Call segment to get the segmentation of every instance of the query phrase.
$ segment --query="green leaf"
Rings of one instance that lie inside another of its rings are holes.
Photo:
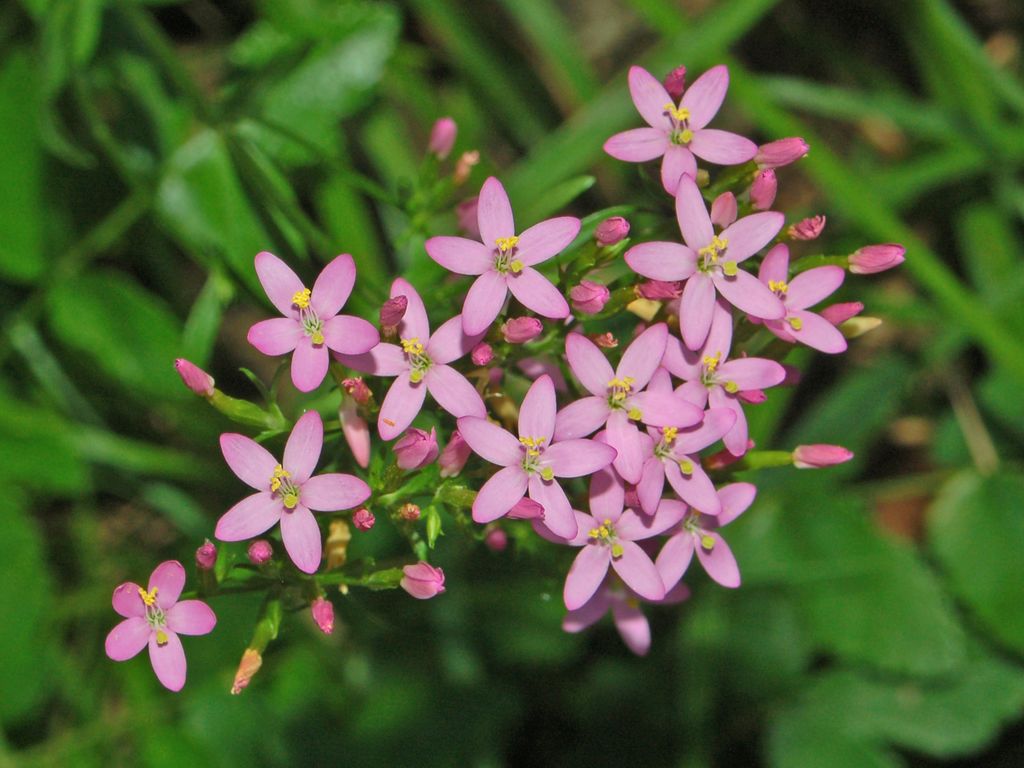
[[[200,367],[208,365],[219,330],[224,309],[231,300],[234,293],[234,285],[223,274],[216,270],[211,272],[204,286],[196,300],[185,323],[182,339],[182,355]]]
[[[48,494],[75,496],[89,487],[89,474],[74,442],[75,430],[71,425],[52,412],[36,408],[0,393],[0,453],[4,458],[4,474],[14,485]]]
[[[1019,652],[1024,653],[1024,534],[1024,518],[1021,514],[1021,500],[1024,496],[1024,474],[1004,473],[982,478],[973,472],[964,472],[948,482],[940,492],[929,513],[928,538],[932,549],[947,575],[953,592],[968,605],[975,616],[997,640]]]
[[[584,175],[572,178],[558,184],[540,194],[531,196],[516,212],[516,222],[520,231],[532,224],[549,217],[562,209],[592,187],[596,180],[594,176]]]
[[[827,766],[831,768],[899,768],[905,764],[901,759],[876,744],[868,743],[844,733],[838,724],[804,711],[779,717],[770,735],[768,746],[769,765],[773,768],[807,768],[811,766]]]

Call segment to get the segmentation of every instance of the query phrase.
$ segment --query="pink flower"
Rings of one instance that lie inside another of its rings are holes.
[[[734,557],[725,541],[717,531],[738,517],[750,506],[756,494],[756,487],[749,483],[733,483],[720,489],[721,511],[717,516],[711,516],[690,508],[676,534],[667,540],[656,560],[656,567],[668,590],[679,581],[687,569],[695,552],[708,575],[722,586],[733,588],[740,586],[740,573]],[[685,511],[687,507],[680,502],[666,501],[662,504],[679,504]]]
[[[601,311],[610,298],[610,291],[605,285],[587,280],[582,280],[580,284],[570,289],[569,294],[573,309],[583,314],[595,314]]]
[[[405,295],[408,300],[407,310],[398,328],[400,345],[381,343],[369,352],[359,356],[339,355],[337,359],[351,368],[380,376],[396,377],[382,403],[378,419],[378,432],[383,440],[393,440],[410,425],[421,409],[428,390],[440,407],[457,417],[469,415],[483,417],[486,413],[483,400],[469,381],[448,364],[467,354],[481,338],[481,333],[474,336],[465,334],[461,317],[457,316],[448,320],[432,335],[423,301],[413,286],[399,277],[392,283],[391,296]]]
[[[311,605],[311,614],[318,627],[323,633],[328,635],[332,634],[334,626],[334,608],[332,603],[321,596],[317,598]]]
[[[515,344],[521,344],[534,340],[543,333],[543,323],[535,317],[515,317],[508,320],[500,326],[504,341]]]
[[[826,218],[823,214],[810,218],[806,218],[788,228],[787,233],[792,239],[806,241],[813,240],[820,236],[824,229],[826,224]]]
[[[494,358],[493,348],[485,342],[481,342],[474,347],[471,352],[471,360],[475,366],[484,366],[491,362]]]
[[[760,146],[754,158],[756,164],[761,168],[774,168],[788,165],[805,156],[809,151],[809,146],[803,138],[793,137],[774,141]]]
[[[186,359],[180,358],[175,360],[175,367],[185,385],[196,394],[207,398],[213,395],[215,382],[213,377]]]
[[[777,181],[775,171],[769,167],[757,173],[750,188],[750,199],[753,209],[762,211],[769,210],[774,202],[777,192]]]
[[[309,411],[297,421],[286,443],[283,461],[279,463],[269,451],[246,436],[230,433],[221,435],[220,442],[223,455],[232,471],[244,482],[257,491],[232,507],[218,521],[214,535],[222,541],[240,541],[260,535],[279,523],[284,547],[297,567],[305,573],[314,573],[320,565],[322,551],[321,532],[311,511],[336,511],[352,508],[369,498],[370,490],[366,483],[352,475],[333,473],[311,477],[321,453],[323,438],[323,424],[318,412]]]
[[[293,352],[291,371],[292,380],[297,389],[307,392],[317,388],[325,377],[329,363],[329,350],[349,354],[360,354],[371,350],[379,341],[379,334],[374,326],[362,318],[338,314],[350,295],[355,282],[356,270],[352,257],[347,254],[338,256],[324,268],[311,289],[307,289],[295,273],[282,261],[269,252],[260,252],[255,259],[255,267],[261,283],[269,299],[285,317],[261,321],[249,328],[248,341],[263,354],[275,356]]]
[[[608,218],[599,223],[595,229],[595,239],[598,244],[606,247],[614,245],[620,242],[629,235],[630,228],[630,224],[625,218],[616,216]]]
[[[273,555],[273,548],[269,541],[261,538],[250,543],[247,549],[247,556],[250,562],[254,565],[260,566],[269,562]]]
[[[715,198],[712,203],[710,217],[713,225],[720,229],[724,229],[728,227],[736,221],[738,213],[738,208],[736,198],[732,192],[724,192]]]
[[[482,243],[458,237],[440,236],[426,240],[425,247],[430,257],[447,269],[458,274],[479,276],[467,293],[462,314],[463,330],[470,335],[482,334],[500,313],[509,290],[522,305],[546,318],[559,319],[569,316],[569,307],[561,293],[534,266],[548,260],[566,248],[578,234],[581,222],[575,217],[562,217],[546,220],[529,228],[517,236],[511,207],[505,189],[495,177],[489,177],[481,189],[478,205],[478,221]]]
[[[403,568],[403,577],[400,582],[400,587],[413,597],[419,599],[429,599],[445,591],[445,578],[443,570],[432,566],[422,561],[412,565],[408,565]]]
[[[474,452],[489,462],[503,467],[482,486],[473,504],[473,519],[479,523],[488,523],[507,514],[528,492],[531,499],[544,507],[545,525],[558,536],[569,539],[577,535],[576,522],[569,501],[556,478],[586,476],[609,464],[615,457],[615,449],[595,441],[573,439],[553,442],[556,408],[555,389],[550,376],[541,376],[531,385],[520,408],[517,437],[483,418],[463,417],[458,420],[459,431]]]
[[[743,217],[716,235],[701,193],[691,176],[684,176],[678,185],[676,210],[679,227],[686,245],[666,242],[647,242],[630,248],[625,255],[626,262],[638,274],[655,280],[670,281],[687,279],[680,303],[680,321],[683,340],[690,350],[698,349],[706,340],[717,293],[743,311],[760,318],[781,319],[786,312],[782,303],[769,289],[737,266],[756,253],[775,237],[785,220],[782,213],[766,211]]]
[[[375,516],[369,510],[364,507],[356,511],[353,515],[352,520],[355,527],[361,531],[367,531],[373,528],[375,521]]]
[[[849,256],[849,268],[852,273],[859,274],[873,274],[893,268],[905,262],[905,248],[898,244],[881,244],[865,246],[859,249]]]
[[[798,342],[823,352],[834,354],[847,350],[846,340],[834,325],[820,315],[810,312],[807,308],[822,301],[840,287],[845,277],[845,271],[839,266],[823,266],[804,271],[788,282],[789,249],[786,244],[778,244],[769,251],[760,266],[759,279],[784,303],[785,315],[782,319],[765,321],[764,326],[778,337],[790,343]]]
[[[727,408],[736,414],[735,424],[723,437],[726,448],[735,455],[742,455],[747,451],[748,433],[747,422],[738,398],[740,391],[764,389],[780,384],[786,376],[785,368],[775,361],[759,358],[743,358],[728,360],[731,345],[733,320],[730,312],[720,300],[714,304],[711,327],[703,347],[694,353],[673,337],[669,338],[662,364],[674,375],[687,382],[675,391],[691,403],[702,408],[709,403],[712,409]]]
[[[674,396],[671,392],[643,391],[661,362],[668,337],[667,325],[660,323],[646,330],[629,345],[614,372],[599,348],[580,334],[568,334],[566,341],[566,357],[574,374],[590,395],[568,405],[559,412],[555,424],[555,437],[560,440],[586,437],[607,424],[607,441],[616,451],[614,466],[626,481],[636,484],[641,478],[643,459],[641,435],[634,423],[642,423],[655,426],[684,427],[700,422],[703,410]]]
[[[394,444],[393,449],[397,458],[397,465],[404,470],[415,470],[424,468],[433,462],[438,456],[439,450],[436,435],[436,429],[432,428],[430,433],[412,427]]]
[[[179,635],[204,635],[212,631],[216,624],[216,616],[206,603],[198,600],[178,601],[185,583],[185,570],[180,562],[172,560],[161,563],[152,573],[147,590],[132,582],[122,584],[113,591],[113,609],[126,619],[113,628],[106,638],[105,649],[107,656],[116,662],[132,658],[148,645],[150,660],[159,682],[171,691],[180,691],[186,680],[186,661]]]
[[[459,432],[455,430],[439,456],[440,476],[444,478],[455,476],[461,472],[471,453],[471,449]]]
[[[664,189],[670,194],[675,194],[680,180],[685,174],[696,178],[697,168],[695,156],[718,165],[736,165],[752,159],[757,152],[757,145],[737,134],[705,127],[718,111],[725,97],[729,79],[727,67],[719,65],[705,72],[684,92],[679,104],[651,74],[638,66],[631,67],[629,74],[629,87],[634,104],[650,127],[629,130],[612,136],[604,145],[604,151],[617,159],[629,162],[642,162],[662,157],[661,178]]]
[[[198,548],[195,555],[196,565],[199,570],[208,571],[213,569],[216,563],[217,557],[217,550],[215,545],[207,538],[202,546]]]
[[[437,120],[432,127],[427,150],[437,155],[439,159],[444,160],[450,153],[454,145],[457,135],[457,123],[450,117],[444,117]]]
[[[793,452],[793,463],[795,467],[803,469],[829,467],[850,461],[854,456],[853,452],[841,446],[824,444],[800,445]]]

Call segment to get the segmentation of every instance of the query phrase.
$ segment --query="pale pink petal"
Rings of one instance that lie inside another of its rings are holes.
[[[589,396],[573,402],[557,413],[555,424],[554,439],[559,440],[586,437],[602,427],[605,423],[610,413],[607,398],[603,397]]]
[[[492,243],[490,247],[479,242],[460,237],[448,236],[436,236],[427,240],[425,244],[426,251],[433,260],[451,272],[462,275],[479,275],[491,268],[495,260]]]
[[[608,466],[594,473],[589,484],[589,504],[591,511],[596,518],[618,520],[624,508],[625,488],[621,479],[614,471],[612,467]]]
[[[695,177],[697,172],[697,164],[694,155],[688,148],[675,144],[669,144],[663,156],[660,171],[660,175],[663,187],[668,194],[676,194],[683,176]]]
[[[550,466],[556,477],[580,477],[589,475],[611,464],[615,457],[615,449],[608,445],[594,440],[580,439],[570,439],[553,444],[543,452],[541,466]]]
[[[531,267],[526,267],[517,274],[510,274],[507,284],[508,288],[519,302],[543,317],[557,319],[568,317],[570,310],[568,303],[559,290],[544,276],[539,272]]]
[[[704,536],[710,536],[714,543],[713,547],[709,550],[700,543],[696,543],[696,551],[698,558],[705,570],[711,578],[723,586],[730,588],[738,588],[741,582],[739,570],[734,556],[722,537],[716,532],[705,532]]]
[[[578,609],[568,612],[563,619],[562,626],[563,630],[570,633],[577,633],[591,626],[603,617],[610,607],[610,603],[605,590],[600,589],[587,602]]]
[[[643,451],[643,444],[639,430],[630,422],[622,411],[615,411],[610,415],[607,425],[607,439],[609,443],[617,452],[614,461],[615,470],[628,482],[634,484],[640,481],[645,457]]]
[[[670,484],[680,498],[692,507],[709,515],[718,515],[721,510],[721,504],[713,483],[701,466],[698,457],[679,457],[692,463],[692,470],[689,474],[683,473],[677,463],[670,461],[664,462],[666,476]]]
[[[787,323],[787,329],[794,339],[801,343],[825,353],[834,354],[844,352],[847,348],[847,341],[838,329],[819,315],[807,311],[799,310],[790,312],[789,316],[798,319],[801,325],[799,330]]]
[[[741,405],[735,397],[727,394],[721,386],[713,386],[709,393],[709,403],[712,408],[728,408],[736,414],[736,420],[732,428],[724,436],[723,441],[727,449],[733,456],[741,456],[745,454],[748,448],[748,428],[746,419]]]
[[[262,492],[247,497],[237,503],[218,520],[215,531],[216,538],[222,541],[240,541],[257,536],[265,532],[278,522],[285,509],[281,500],[269,492]]]
[[[635,654],[639,656],[644,656],[648,653],[651,643],[651,633],[649,623],[639,607],[629,602],[617,602],[612,605],[612,612],[615,625],[618,632],[625,645]]]
[[[303,483],[300,490],[300,497],[302,504],[311,510],[320,512],[352,509],[368,499],[371,492],[369,486],[362,480],[352,475],[339,473],[327,473],[312,477]]]
[[[692,381],[688,381],[676,388],[676,395],[699,408],[706,408],[708,399],[708,389],[699,378]]]
[[[380,343],[364,354],[356,355],[336,355],[337,359],[343,364],[355,370],[380,376],[396,376],[403,372],[409,371],[410,364],[402,348],[398,345],[387,343]]]
[[[636,541],[650,538],[662,534],[682,521],[687,511],[686,505],[670,500],[666,500],[657,507],[654,515],[638,515],[634,510],[626,510],[615,524],[616,534],[620,540]]]
[[[759,251],[777,235],[785,221],[783,213],[766,211],[746,216],[738,220],[722,232],[720,237],[729,242],[722,260],[740,263]]]
[[[255,268],[260,282],[272,304],[286,317],[298,318],[298,311],[293,302],[295,294],[303,291],[305,287],[297,275],[279,258],[268,252],[260,252],[255,258]]]
[[[220,436],[220,446],[226,462],[234,474],[249,486],[257,490],[269,490],[271,478],[278,463],[277,459],[262,446],[246,436],[235,433],[225,433]]]
[[[339,417],[344,437],[358,465],[364,469],[369,466],[371,450],[371,442],[368,424],[358,412],[356,404],[351,399],[345,399],[339,411]]]
[[[633,102],[643,119],[653,128],[667,130],[671,127],[671,122],[666,113],[666,106],[671,104],[674,108],[675,103],[659,80],[644,69],[638,66],[632,66],[629,71],[628,78],[629,88]]]
[[[120,622],[108,633],[105,643],[105,651],[107,656],[114,661],[123,661],[134,657],[145,647],[153,630],[145,618],[135,616]]]
[[[616,378],[622,378],[629,377],[633,379],[632,387],[634,391],[638,391],[646,387],[663,356],[669,329],[665,323],[658,323],[648,328],[635,339],[624,352],[616,371]]]
[[[403,278],[398,278],[393,281],[390,292],[390,297],[405,296],[407,300],[407,306],[406,311],[398,327],[398,334],[401,339],[417,339],[425,346],[430,336],[430,329],[427,313],[422,299],[414,287]]]
[[[591,599],[605,578],[611,559],[611,549],[605,546],[587,545],[582,548],[576,557],[567,575],[563,592],[564,603],[569,610],[578,610]]]
[[[720,526],[727,525],[748,509],[753,502],[757,492],[756,486],[751,483],[741,482],[729,484],[723,487],[718,491],[722,509],[716,519]]]
[[[701,370],[702,352],[699,346],[697,351],[688,349],[681,340],[671,335],[666,342],[666,350],[661,365],[673,375],[688,382],[700,378]]]
[[[616,159],[627,162],[644,162],[657,158],[664,154],[669,147],[669,141],[666,131],[647,127],[629,130],[615,134],[606,141],[603,147],[605,152]]]
[[[694,542],[690,532],[683,531],[669,538],[661,550],[655,562],[656,567],[666,588],[670,590],[675,586],[685,573],[693,557]]]
[[[661,459],[651,456],[644,463],[641,478],[636,487],[637,492],[643,512],[650,515],[655,513],[663,495],[665,476],[664,469]]]
[[[322,541],[320,529],[311,511],[301,503],[281,516],[280,525],[282,540],[289,557],[299,570],[305,573],[314,573],[320,565],[322,553]]]
[[[302,327],[297,321],[291,318],[273,318],[253,324],[248,331],[247,339],[250,344],[265,355],[274,356],[286,354],[294,350],[304,335]]]
[[[174,631],[165,631],[166,641],[163,645],[158,644],[156,631],[151,634],[149,640],[149,653],[152,666],[158,680],[169,690],[176,692],[181,690],[185,683],[187,666],[183,648],[180,640]]]
[[[696,453],[718,441],[731,429],[737,417],[731,409],[711,409],[704,414],[702,423],[698,426],[679,432],[673,444],[674,454],[680,457]]]
[[[697,255],[688,247],[680,244],[668,242],[647,242],[631,247],[624,256],[626,262],[632,270],[641,276],[656,280],[673,281],[685,279],[691,276],[696,269]]]
[[[543,221],[527,229],[520,235],[516,247],[515,257],[525,265],[530,266],[544,262],[564,250],[578,235],[582,222],[576,217],[559,217]]]
[[[741,269],[731,276],[718,273],[712,275],[714,286],[723,297],[736,307],[756,317],[768,320],[780,319],[786,315],[785,307],[779,298],[754,276]]]
[[[290,434],[285,447],[282,465],[291,475],[291,480],[300,485],[308,480],[314,470],[319,459],[323,443],[323,423],[318,411],[307,411],[296,422]]]
[[[356,280],[356,267],[352,256],[348,254],[341,254],[326,265],[314,283],[311,293],[310,304],[322,320],[329,318],[337,314],[345,304],[350,296]]]
[[[786,297],[786,304],[788,308],[796,310],[805,309],[825,299],[838,289],[843,282],[846,273],[844,269],[838,266],[824,266],[809,270],[798,275],[789,282]]]
[[[516,234],[512,210],[507,194],[502,184],[494,177],[489,177],[482,186],[478,199],[477,213],[479,230],[483,244],[490,249],[495,249],[497,239],[511,237]]]
[[[728,88],[729,78],[727,67],[723,65],[719,65],[710,69],[697,78],[686,90],[681,101],[681,106],[690,111],[689,124],[691,129],[696,130],[704,128],[717,113],[725,97]]]
[[[711,325],[716,296],[715,284],[710,277],[702,273],[695,273],[686,283],[681,299],[680,310],[680,323],[683,340],[687,347],[692,350],[700,349],[704,344]]]
[[[482,418],[486,416],[485,404],[474,386],[460,373],[450,366],[434,364],[424,376],[424,382],[433,399],[445,410],[457,418],[467,416]]]
[[[544,525],[556,535],[566,539],[574,539],[578,532],[578,525],[573,511],[564,491],[557,481],[545,481],[538,475],[534,475],[529,478],[529,492],[530,498],[543,506],[545,511]]]
[[[712,313],[711,325],[704,346],[704,353],[695,355],[697,360],[702,361],[703,355],[718,356],[720,362],[726,360],[730,354],[733,328],[733,318],[732,313],[727,303],[722,300],[717,300]]]
[[[471,417],[463,417],[458,420],[458,429],[460,434],[474,452],[489,462],[503,466],[519,465],[523,457],[523,448],[517,438],[499,426],[483,418]]]
[[[506,278],[492,269],[481,274],[471,286],[467,294],[463,307],[462,317],[463,329],[469,336],[484,333],[501,311],[508,289]]]
[[[703,410],[680,397],[673,392],[655,392],[647,391],[629,397],[627,403],[630,408],[636,407],[641,412],[640,421],[648,425],[658,427],[688,427],[699,422],[703,416]]]
[[[739,390],[748,390],[769,388],[780,384],[785,377],[785,369],[777,362],[761,358],[736,358],[721,365],[716,373],[716,382],[734,382]]]
[[[362,318],[346,315],[337,315],[325,321],[322,327],[322,331],[326,346],[337,353],[349,355],[361,355],[367,353],[379,344],[380,338],[377,329],[370,323]]]
[[[765,256],[759,268],[758,279],[767,286],[770,282],[779,282],[786,283],[788,279],[789,260],[790,256],[788,246],[784,243],[779,243],[771,248]]]
[[[172,560],[159,564],[152,572],[147,589],[151,594],[156,590],[157,598],[157,605],[163,610],[167,610],[176,603],[185,585],[186,577],[184,568],[180,562]]]
[[[737,134],[725,131],[705,128],[695,131],[689,147],[695,155],[709,162],[721,165],[735,165],[747,162],[756,155],[758,148],[756,144],[748,139]]]
[[[654,564],[644,550],[634,542],[620,539],[618,544],[622,549],[621,557],[612,557],[611,562],[612,567],[627,585],[643,598],[650,600],[659,600],[664,597],[665,589],[660,576]]]
[[[670,373],[666,368],[659,366],[652,375],[647,387],[647,392],[653,392],[668,393],[672,392],[672,385]],[[672,337],[668,337],[666,341]]]
[[[166,612],[167,628],[176,633],[188,635],[205,635],[212,631],[216,624],[216,616],[210,607],[204,602],[197,600],[186,600],[177,603]]]
[[[438,328],[426,344],[426,353],[435,364],[446,365],[468,354],[477,343],[483,338],[483,334],[468,335],[464,332],[461,315],[449,319]]]
[[[140,586],[132,581],[120,585],[113,591],[112,602],[114,610],[122,616],[128,618],[145,616],[145,606],[140,595]]]
[[[378,432],[383,440],[388,441],[397,437],[409,426],[421,410],[427,390],[425,382],[411,383],[409,372],[403,372],[395,380],[389,389],[381,406],[378,421]]]
[[[472,506],[472,515],[475,522],[488,523],[505,515],[525,495],[528,485],[528,475],[519,465],[505,466],[492,476],[480,489]]]
[[[542,441],[545,446],[550,446],[555,424],[556,400],[554,386],[550,377],[545,375],[537,379],[529,388],[520,407],[518,422],[518,430],[521,437],[535,438]]]
[[[566,358],[573,373],[586,390],[596,397],[607,398],[609,382],[614,378],[614,372],[601,350],[581,333],[571,333],[567,335],[565,344]]]
[[[696,251],[710,244],[714,236],[714,232],[705,201],[693,178],[685,175],[681,180],[677,189],[675,206],[677,218],[681,233],[687,246]]]
[[[576,535],[570,539],[565,539],[557,536],[545,527],[542,521],[534,520],[534,527],[545,539],[558,543],[576,547],[586,546],[590,540],[589,531],[599,525],[596,518],[591,515],[583,513],[578,510],[573,510],[578,530]],[[613,519],[618,519],[616,514]]]
[[[304,336],[300,340],[293,354],[291,366],[291,379],[297,390],[304,392],[309,392],[317,388],[322,382],[328,370],[330,359],[329,352],[326,346],[313,344],[309,337]]]

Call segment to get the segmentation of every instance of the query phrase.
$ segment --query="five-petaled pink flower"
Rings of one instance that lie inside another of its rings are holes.
[[[720,64],[701,75],[684,93],[678,105],[658,80],[640,66],[631,67],[628,78],[633,104],[650,127],[634,129],[616,134],[606,141],[604,148],[611,157],[628,162],[642,162],[662,157],[661,178],[664,189],[670,194],[675,194],[681,178],[685,175],[696,178],[697,170],[695,155],[706,161],[721,165],[733,165],[743,163],[753,158],[757,152],[757,145],[742,136],[726,131],[705,128],[721,107],[728,87],[728,69]]]
[[[519,438],[483,418],[463,417],[458,420],[459,432],[475,453],[491,463],[503,466],[481,488],[473,504],[473,519],[479,523],[488,523],[508,513],[528,492],[531,499],[544,507],[544,523],[555,535],[569,540],[577,535],[577,524],[570,503],[556,478],[578,477],[588,475],[610,464],[615,456],[615,450],[609,446],[592,440],[571,439],[553,442],[556,408],[555,389],[550,376],[542,375],[530,386],[520,409],[518,424]]]
[[[216,623],[216,616],[207,604],[198,600],[178,601],[186,580],[185,569],[179,561],[164,561],[153,571],[146,589],[132,582],[123,583],[113,591],[113,609],[125,619],[113,628],[106,638],[105,649],[109,659],[122,661],[135,657],[147,644],[153,669],[160,683],[170,690],[180,691],[186,680],[186,660],[179,635],[203,635],[212,631]]]
[[[432,336],[425,307],[420,296],[413,286],[401,277],[392,283],[391,296],[404,295],[408,301],[406,312],[397,328],[400,344],[380,343],[367,353],[358,356],[338,355],[340,361],[351,368],[380,376],[396,377],[382,403],[378,419],[378,430],[382,439],[391,440],[403,432],[421,411],[427,390],[441,407],[456,417],[470,416],[485,417],[486,410],[482,399],[472,384],[449,364],[469,353],[481,338],[482,334],[466,335],[460,316],[449,319]]]
[[[269,252],[261,252],[255,258],[255,267],[260,281],[269,299],[284,316],[255,323],[248,332],[248,341],[262,353],[273,356],[294,352],[291,367],[292,382],[302,392],[312,391],[322,383],[329,366],[329,350],[349,354],[359,354],[369,351],[379,342],[379,334],[374,326],[362,318],[338,314],[350,295],[355,283],[356,270],[353,258],[347,254],[340,255],[324,267],[311,289],[306,288],[298,276],[281,260]]]
[[[615,372],[597,346],[582,334],[570,333],[566,340],[566,357],[575,376],[591,395],[571,403],[559,412],[556,419],[555,437],[560,440],[585,437],[607,424],[607,442],[616,450],[615,469],[630,483],[639,483],[644,458],[640,433],[633,422],[665,427],[685,427],[698,423],[702,417],[702,409],[668,392],[643,391],[662,360],[668,337],[668,328],[663,322],[647,329],[631,343],[624,353]]]
[[[781,319],[786,313],[782,302],[761,282],[738,266],[773,239],[784,224],[784,214],[768,211],[757,213],[739,219],[716,235],[703,197],[692,177],[686,175],[679,184],[676,199],[677,219],[685,245],[667,242],[647,242],[633,247],[626,252],[625,259],[631,268],[642,276],[661,281],[686,280],[680,304],[680,322],[682,338],[691,350],[699,349],[707,336],[717,292],[739,309],[757,317],[769,320]]]
[[[582,222],[574,217],[558,217],[538,223],[517,236],[510,202],[502,184],[493,176],[485,181],[480,193],[477,213],[482,242],[451,236],[437,236],[426,241],[425,248],[430,257],[447,269],[458,274],[478,277],[469,290],[463,306],[462,319],[464,330],[471,335],[483,333],[499,314],[509,290],[522,305],[547,318],[562,319],[569,315],[569,305],[556,287],[534,267],[556,255],[571,243],[579,231]]]
[[[332,473],[311,477],[321,453],[323,438],[323,424],[318,412],[308,411],[297,421],[287,441],[282,463],[255,441],[241,434],[229,433],[221,435],[220,442],[223,455],[232,471],[242,480],[257,491],[236,504],[219,519],[214,533],[221,541],[240,541],[260,535],[279,522],[284,546],[295,565],[305,573],[315,573],[321,561],[322,549],[321,531],[311,511],[335,511],[353,508],[370,497],[370,487],[360,479],[348,474]]]

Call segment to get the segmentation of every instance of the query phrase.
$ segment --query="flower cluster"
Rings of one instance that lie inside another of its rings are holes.
[[[641,655],[650,647],[650,630],[638,604],[678,603],[690,594],[682,580],[695,556],[713,582],[738,588],[741,570],[720,531],[754,504],[756,486],[733,479],[735,471],[769,466],[824,467],[852,458],[840,446],[799,446],[790,451],[752,450],[745,412],[797,377],[780,362],[795,343],[832,355],[846,350],[849,322],[864,307],[851,302],[820,307],[842,284],[847,272],[874,273],[900,263],[904,251],[897,245],[867,246],[845,257],[789,254],[823,233],[824,216],[791,222],[775,209],[780,169],[809,151],[797,137],[759,146],[743,136],[708,127],[727,95],[728,70],[718,65],[687,86],[683,67],[661,82],[638,66],[628,72],[631,97],[647,126],[614,135],[604,145],[610,156],[635,163],[661,158],[661,181],[680,233],[679,242],[662,241],[617,215],[581,234],[582,220],[564,215],[519,230],[507,192],[498,178],[487,178],[475,200],[457,206],[465,237],[442,235],[426,239],[423,256],[436,263],[429,308],[415,285],[403,278],[395,279],[374,323],[341,313],[356,285],[356,260],[343,253],[308,285],[280,258],[265,252],[255,256],[255,271],[278,317],[253,324],[248,341],[266,356],[289,358],[292,383],[301,392],[333,388],[339,393],[325,430],[326,398],[318,398],[291,425],[273,401],[264,408],[223,394],[210,376],[184,359],[175,363],[186,385],[223,414],[260,431],[256,439],[231,431],[219,439],[224,461],[251,492],[222,514],[213,533],[220,542],[247,542],[247,562],[220,552],[207,540],[196,554],[200,594],[216,595],[235,582],[267,589],[268,599],[231,690],[242,691],[262,664],[262,652],[277,633],[282,596],[304,601],[317,628],[330,634],[337,618],[327,587],[400,587],[418,600],[445,592],[444,570],[429,562],[446,521],[484,525],[479,538],[497,553],[510,545],[506,529],[525,526],[567,553],[577,549],[564,581],[565,631],[578,632],[610,611],[627,647]],[[214,628],[214,613],[200,600],[180,601],[185,569],[173,560],[158,567],[147,589],[124,583],[114,593],[114,607],[125,619],[108,636],[107,655],[126,660],[147,645],[159,680],[174,691],[184,683],[185,661],[177,634],[204,634]],[[349,557],[350,539],[371,534],[379,520],[394,524],[412,552],[394,567]],[[446,117],[432,132],[428,153],[438,167],[456,143],[456,125]],[[461,156],[445,188],[461,185],[473,165]],[[736,167],[714,182],[697,160]],[[316,473],[326,441],[336,437],[348,446],[329,444],[326,472]]]

